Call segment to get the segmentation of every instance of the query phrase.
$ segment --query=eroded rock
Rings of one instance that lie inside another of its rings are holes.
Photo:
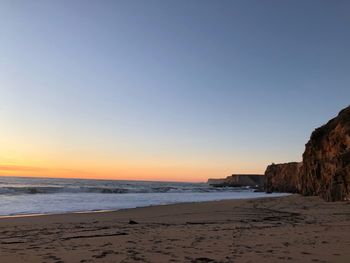
[[[318,195],[328,201],[350,200],[350,106],[341,111],[338,116],[313,132],[309,141],[306,145],[305,151],[303,155],[303,164],[300,170],[299,176],[300,186],[300,192],[304,195]]]
[[[273,164],[268,166],[265,172],[266,181],[265,182],[265,187],[267,192],[282,192],[297,193],[299,189],[299,180],[298,176],[300,168],[303,163],[297,162],[289,162],[291,163]]]

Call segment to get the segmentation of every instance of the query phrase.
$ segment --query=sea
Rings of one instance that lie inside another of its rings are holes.
[[[278,196],[285,195],[276,193],[272,194],[266,194],[262,192],[254,192],[254,190],[246,187],[242,188],[227,187],[217,188],[204,183],[155,182],[145,181],[98,180],[78,179],[35,178],[13,177],[0,177],[0,216],[15,216],[39,214],[56,214],[76,212],[92,212],[116,210],[131,208],[190,202],[197,202],[221,200],[234,199],[245,199]]]

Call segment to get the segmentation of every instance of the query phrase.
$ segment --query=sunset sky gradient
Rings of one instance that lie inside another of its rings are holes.
[[[350,1],[336,1],[213,1],[33,1],[2,0],[0,7],[0,175],[182,181],[205,181],[209,177],[223,177],[233,173],[263,173],[267,165],[274,162],[300,161],[304,146],[313,130],[334,116],[350,102]]]

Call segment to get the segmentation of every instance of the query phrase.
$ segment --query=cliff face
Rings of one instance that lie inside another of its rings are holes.
[[[326,200],[331,201],[350,199],[350,106],[340,112],[338,116],[313,132],[309,141],[306,145],[305,151],[303,155],[303,164],[300,170],[299,176],[300,184],[300,192],[305,195],[318,195]]]
[[[207,183],[214,186],[225,186],[240,187],[244,186],[255,187],[261,187],[264,185],[264,181],[265,179],[263,175],[251,174],[234,174],[232,175],[227,177],[223,179],[209,179]]]
[[[302,164],[298,162],[290,162],[292,163],[275,164],[269,165],[265,172],[266,181],[265,182],[265,187],[267,192],[289,192],[294,193],[298,192],[299,186],[299,180],[298,176],[300,168]]]
[[[300,193],[304,195],[317,195],[328,201],[350,200],[350,106],[341,111],[338,116],[313,132],[309,141],[306,145],[302,163],[291,163],[272,165],[268,166],[265,173],[266,179],[265,187],[267,192],[277,191],[284,192]]]

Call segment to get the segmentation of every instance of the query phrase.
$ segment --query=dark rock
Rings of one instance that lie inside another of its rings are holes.
[[[267,167],[265,174],[266,178],[265,191],[270,192],[274,191],[298,193],[309,196],[319,196],[328,201],[350,200],[350,106],[341,111],[338,116],[332,119],[327,123],[313,132],[309,141],[306,145],[302,163],[297,163],[273,164]]]
[[[313,132],[309,141],[306,145],[305,151],[303,155],[303,164],[301,168],[299,176],[300,184],[300,192],[304,195],[318,195],[328,201],[350,200],[350,106],[341,111],[338,116],[331,120],[327,123]]]
[[[246,187],[259,188],[263,187],[265,179],[266,178],[262,175],[254,174],[233,174],[230,176],[225,177],[227,178],[221,179],[208,179],[207,183],[213,186],[218,187],[223,187],[227,186],[232,187]]]
[[[129,220],[129,224],[134,224],[132,225],[137,224],[139,223],[133,220]]]
[[[265,172],[265,189],[267,193],[276,192],[282,192],[297,193],[299,188],[299,181],[298,176],[300,168],[302,164],[298,162],[293,162],[289,163],[277,164],[272,164],[268,166]]]

